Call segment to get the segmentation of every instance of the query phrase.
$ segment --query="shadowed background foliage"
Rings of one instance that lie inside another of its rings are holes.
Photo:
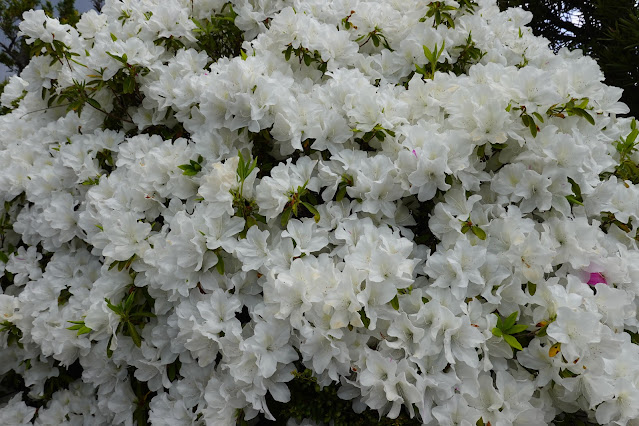
[[[583,50],[585,54],[591,56],[597,60],[606,78],[605,84],[624,88],[622,101],[630,107],[630,115],[637,116],[639,111],[639,3],[635,0],[536,0],[532,1],[518,0],[497,0],[501,10],[511,7],[521,7],[533,13],[533,19],[530,25],[535,35],[543,36],[549,40],[551,48],[556,51],[563,47]]]

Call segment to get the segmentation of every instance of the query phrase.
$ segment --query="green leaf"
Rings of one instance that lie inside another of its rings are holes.
[[[185,165],[180,165],[177,167],[183,170],[183,175],[190,176],[194,176],[198,174],[199,170],[198,170],[191,164],[183,164]]]
[[[575,108],[570,109],[569,112],[573,113],[575,115],[585,118],[590,124],[594,125],[595,121],[593,117],[587,112],[584,109],[575,107]]]
[[[113,350],[110,349],[112,343],[113,335],[111,335],[108,341],[106,348],[107,357],[110,358],[111,358],[113,354]]]
[[[124,310],[125,312],[129,312],[131,309],[133,305],[135,297],[135,291],[131,291],[131,292],[128,296],[124,304]]]
[[[305,53],[303,57],[303,60],[306,66],[310,66],[310,65],[312,61],[312,57],[309,55]]]
[[[120,57],[109,52],[106,52],[107,56],[108,55],[119,62],[125,65],[126,65],[127,62],[126,61],[123,57]]]
[[[94,108],[100,110],[102,109],[100,104],[99,103],[99,102],[92,98],[87,98],[87,103],[93,107]]]
[[[544,120],[542,116],[537,112],[533,112],[533,115],[542,123],[544,123]]]
[[[473,226],[472,225],[471,230],[475,236],[476,235],[480,240],[485,240],[487,236],[485,232],[478,226]]]
[[[106,302],[108,307],[114,312],[119,315],[122,315],[123,313],[122,307],[111,304],[109,299],[107,298],[105,298],[105,302]]]
[[[519,333],[526,330],[528,327],[527,325],[523,324],[518,324],[514,325],[507,330],[504,332],[511,335]]]
[[[492,334],[497,337],[501,337],[503,334],[501,330],[498,328],[496,327],[492,329]]]
[[[0,251],[0,261],[4,263],[8,263],[9,258],[8,257],[4,252]]]
[[[532,136],[535,138],[537,134],[537,127],[532,118],[529,126]]]
[[[368,328],[370,324],[370,320],[366,315],[364,308],[363,308],[359,311],[358,311],[361,320],[364,325],[365,328]]]
[[[511,314],[504,320],[503,325],[501,328],[502,332],[503,331],[507,330],[515,324],[518,314],[516,311]]]
[[[575,204],[583,206],[583,203],[576,198],[576,197],[572,195],[570,195],[566,196],[566,198],[569,202],[569,203],[574,205]]]
[[[504,334],[503,337],[506,342],[512,347],[516,349],[521,350],[523,349],[521,345],[516,338],[510,335]]]
[[[471,226],[466,223],[464,223],[461,228],[461,232],[464,234],[466,234],[471,228]]]
[[[397,311],[399,310],[399,304],[398,297],[396,294],[395,296],[390,302],[391,306]]]
[[[141,338],[137,330],[134,325],[130,322],[127,321],[127,325],[130,336],[132,339],[134,343],[138,348],[141,347]]]
[[[135,86],[136,84],[134,76],[129,76],[129,78],[125,79],[123,83],[123,93],[127,94],[131,94],[135,92]]]
[[[537,285],[533,283],[529,282],[528,281],[528,286],[529,292],[531,296],[535,294],[536,292]]]
[[[290,206],[288,207],[286,207],[282,214],[281,223],[282,227],[285,228],[286,228],[291,215],[292,209]]]
[[[636,139],[639,134],[639,129],[638,131],[635,127],[627,137],[626,139],[626,143],[633,146]]]
[[[347,192],[347,185],[345,184],[340,184],[336,196],[336,201],[339,202],[344,198]]]
[[[92,330],[91,328],[84,326],[80,328],[77,333],[77,336],[90,333]]]
[[[216,252],[217,257],[218,261],[216,265],[216,269],[217,271],[220,275],[224,275],[225,269],[224,261],[223,260],[222,256],[218,253]]]
[[[314,219],[317,224],[320,220],[320,214],[314,206],[307,202],[303,201],[302,202],[302,203],[309,211],[311,213],[314,215]]]
[[[117,37],[112,33],[110,33],[110,34],[112,41],[115,41],[113,42],[117,41]]]

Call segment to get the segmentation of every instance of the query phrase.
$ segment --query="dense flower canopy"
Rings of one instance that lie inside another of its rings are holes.
[[[637,309],[639,289],[639,195],[635,120],[616,116],[627,112],[618,88],[605,86],[597,62],[575,50],[555,53],[526,27],[532,16],[519,8],[500,12],[494,1],[325,0],[107,0],[101,13],[85,12],[75,29],[37,11],[26,12],[20,31],[37,54],[20,76],[12,77],[0,101],[12,112],[0,117],[0,326],[0,375],[18,377],[25,389],[0,408],[1,424],[121,424],[186,425],[234,425],[239,417],[273,419],[268,403],[290,401],[289,382],[307,368],[320,386],[339,385],[339,393],[358,413],[368,408],[394,419],[402,412],[426,425],[546,425],[562,413],[581,412],[597,423],[625,425],[639,422],[639,358]]]

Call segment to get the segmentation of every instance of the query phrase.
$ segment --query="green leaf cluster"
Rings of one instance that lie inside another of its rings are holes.
[[[355,12],[354,10],[351,10],[349,14],[344,18],[341,21],[342,24],[346,30],[349,30],[350,28],[357,29],[357,26],[353,25],[350,21],[350,19]]]
[[[153,309],[154,301],[145,288],[131,286],[128,291],[128,296],[116,305],[112,304],[109,298],[105,298],[106,306],[120,317],[120,321],[116,329],[116,334],[122,334],[131,338],[136,346],[140,348],[142,340],[138,329],[142,328],[148,321],[148,320],[156,315],[150,311]],[[107,345],[107,355],[110,359],[112,355],[110,348],[113,336],[111,336]]]
[[[425,78],[434,78],[435,73],[437,70],[438,65],[438,61],[442,54],[445,48],[445,41],[443,41],[440,49],[436,43],[432,52],[427,46],[423,45],[423,50],[426,57],[430,65],[430,71],[427,71],[425,66],[423,67],[416,65],[416,72],[420,74]]]
[[[189,160],[189,164],[183,164],[178,166],[179,169],[183,170],[183,175],[188,176],[194,176],[198,174],[202,170],[202,166],[201,164],[205,159],[199,154],[197,161],[193,160]]]
[[[376,124],[373,129],[369,131],[364,133],[361,137],[355,139],[355,142],[359,144],[361,149],[365,151],[374,151],[375,149],[370,146],[370,142],[374,139],[376,139],[380,141],[384,141],[387,135],[393,137],[397,136],[394,131],[384,128],[381,124]],[[353,133],[361,133],[362,131],[358,129],[352,129]]]
[[[501,337],[513,348],[519,350],[523,349],[520,343],[514,335],[523,332],[529,327],[523,324],[515,324],[518,314],[517,312],[514,312],[505,319],[496,313],[495,314],[498,318],[496,327],[492,329],[492,334],[497,337]]]
[[[521,105],[513,108],[512,103],[507,106],[506,110],[507,112],[514,111],[520,111],[520,117],[522,121],[522,124],[530,130],[532,136],[535,137],[540,129],[539,126],[535,120],[536,118],[540,123],[544,123],[544,119],[542,115],[535,111],[529,114],[526,105]]]
[[[77,336],[90,333],[92,329],[86,326],[84,320],[81,320],[77,321],[68,321],[69,323],[74,324],[73,326],[69,327],[67,327],[68,330],[77,331]]]
[[[148,74],[149,70],[145,67],[129,64],[126,53],[120,56],[106,51],[105,53],[123,65],[112,78],[103,80],[104,69],[93,70],[94,73],[87,76],[94,79],[87,81],[73,80],[73,85],[61,88],[56,80],[52,81],[52,85],[50,89],[42,88],[42,100],[47,99],[47,105],[50,109],[55,102],[59,106],[66,106],[67,111],[76,111],[79,117],[86,105],[88,105],[104,114],[103,128],[115,130],[122,129],[123,122],[133,123],[128,111],[130,107],[139,106],[142,102],[143,96],[139,90],[139,85],[136,78]],[[113,96],[113,107],[110,113],[104,108],[94,97],[103,89],[109,91]],[[54,55],[54,60],[60,60],[58,56]],[[85,66],[74,60],[79,65]]]
[[[393,51],[388,42],[381,29],[376,26],[374,30],[355,39],[356,42],[364,41],[363,43],[359,45],[360,48],[364,46],[368,41],[372,41],[374,46],[378,48],[382,44],[387,50]]]
[[[237,13],[233,10],[233,6],[231,2],[226,2],[220,12],[207,19],[200,20],[192,19],[196,26],[193,31],[197,39],[198,50],[206,52],[210,59],[211,59],[205,68],[216,62],[223,57],[234,57],[242,55],[241,46],[244,40],[243,33],[235,24]]]
[[[625,138],[621,137],[616,141],[613,144],[620,157],[619,162],[615,169],[614,175],[620,179],[625,181],[629,181],[635,184],[639,184],[639,167],[631,158],[633,154],[637,151],[637,138],[639,135],[639,130],[635,119],[633,118],[631,125],[631,131]]]
[[[547,115],[551,117],[556,117],[565,118],[565,115],[582,117],[591,124],[595,126],[595,119],[587,112],[589,100],[588,98],[579,99],[573,98],[565,104],[553,105],[547,110]]]
[[[0,333],[7,332],[7,345],[10,346],[15,344],[21,349],[23,348],[23,344],[20,341],[23,335],[21,330],[14,324],[9,321],[5,320],[0,325]]]
[[[248,230],[259,222],[266,224],[266,218],[258,213],[259,208],[255,200],[245,198],[243,190],[245,181],[257,167],[258,159],[249,157],[245,159],[242,153],[238,151],[239,160],[236,175],[239,186],[237,190],[233,189],[229,191],[233,197],[233,207],[235,212],[234,216],[245,218],[245,226],[243,230],[240,234],[240,238],[245,238]],[[222,261],[220,253],[218,253],[218,272]],[[223,274],[223,262],[221,269]]]
[[[118,271],[129,270],[133,262],[133,261],[137,259],[137,254],[133,254],[129,259],[121,261],[115,261],[109,265],[108,271],[109,270],[113,270],[111,269],[117,268]],[[103,231],[102,227],[100,229]]]
[[[70,51],[70,46],[59,40],[54,40],[50,43],[45,42],[37,38],[33,43],[31,49],[31,56],[50,56],[51,58],[50,66],[57,62],[58,62],[64,66],[66,64],[71,70],[72,68],[70,61],[82,66],[86,66],[72,58],[80,56],[78,53]]]
[[[345,174],[343,174],[340,182],[337,189],[335,200],[339,203],[347,194],[347,188],[354,185],[354,180],[352,176]]]
[[[292,44],[289,44],[286,49],[282,51],[285,57],[288,62],[293,54],[298,58],[301,65],[302,61],[307,67],[314,63],[317,63],[317,69],[324,74],[327,70],[328,62],[323,60],[319,51],[315,50],[312,52],[308,49],[300,45],[299,47],[293,48]]]
[[[433,28],[437,27],[443,23],[449,28],[455,28],[455,25],[453,17],[450,13],[452,11],[456,11],[457,7],[451,5],[447,5],[445,1],[436,1],[428,3],[428,10],[425,16],[420,19],[420,22],[425,22],[427,18],[434,18],[433,24]]]
[[[297,191],[289,191],[289,200],[286,205],[282,214],[281,224],[285,229],[291,216],[298,217],[300,205],[304,206],[307,211],[312,214],[316,223],[320,221],[320,214],[314,205],[318,203],[314,194],[306,188],[308,181],[306,181],[303,186],[298,186]]]
[[[580,187],[572,178],[568,177],[567,179],[571,186],[573,193],[572,195],[567,195],[566,198],[572,206],[573,205],[579,205],[583,206],[583,198],[581,192]]]
[[[481,240],[485,240],[487,237],[487,235],[485,231],[481,229],[478,225],[473,224],[469,217],[466,221],[460,220],[462,224],[461,231],[465,235],[469,230],[476,236]]]

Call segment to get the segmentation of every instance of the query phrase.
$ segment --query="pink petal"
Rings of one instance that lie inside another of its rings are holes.
[[[593,286],[600,283],[603,283],[607,285],[607,282],[605,278],[602,274],[597,272],[598,273],[590,273],[589,281],[586,283]]]

